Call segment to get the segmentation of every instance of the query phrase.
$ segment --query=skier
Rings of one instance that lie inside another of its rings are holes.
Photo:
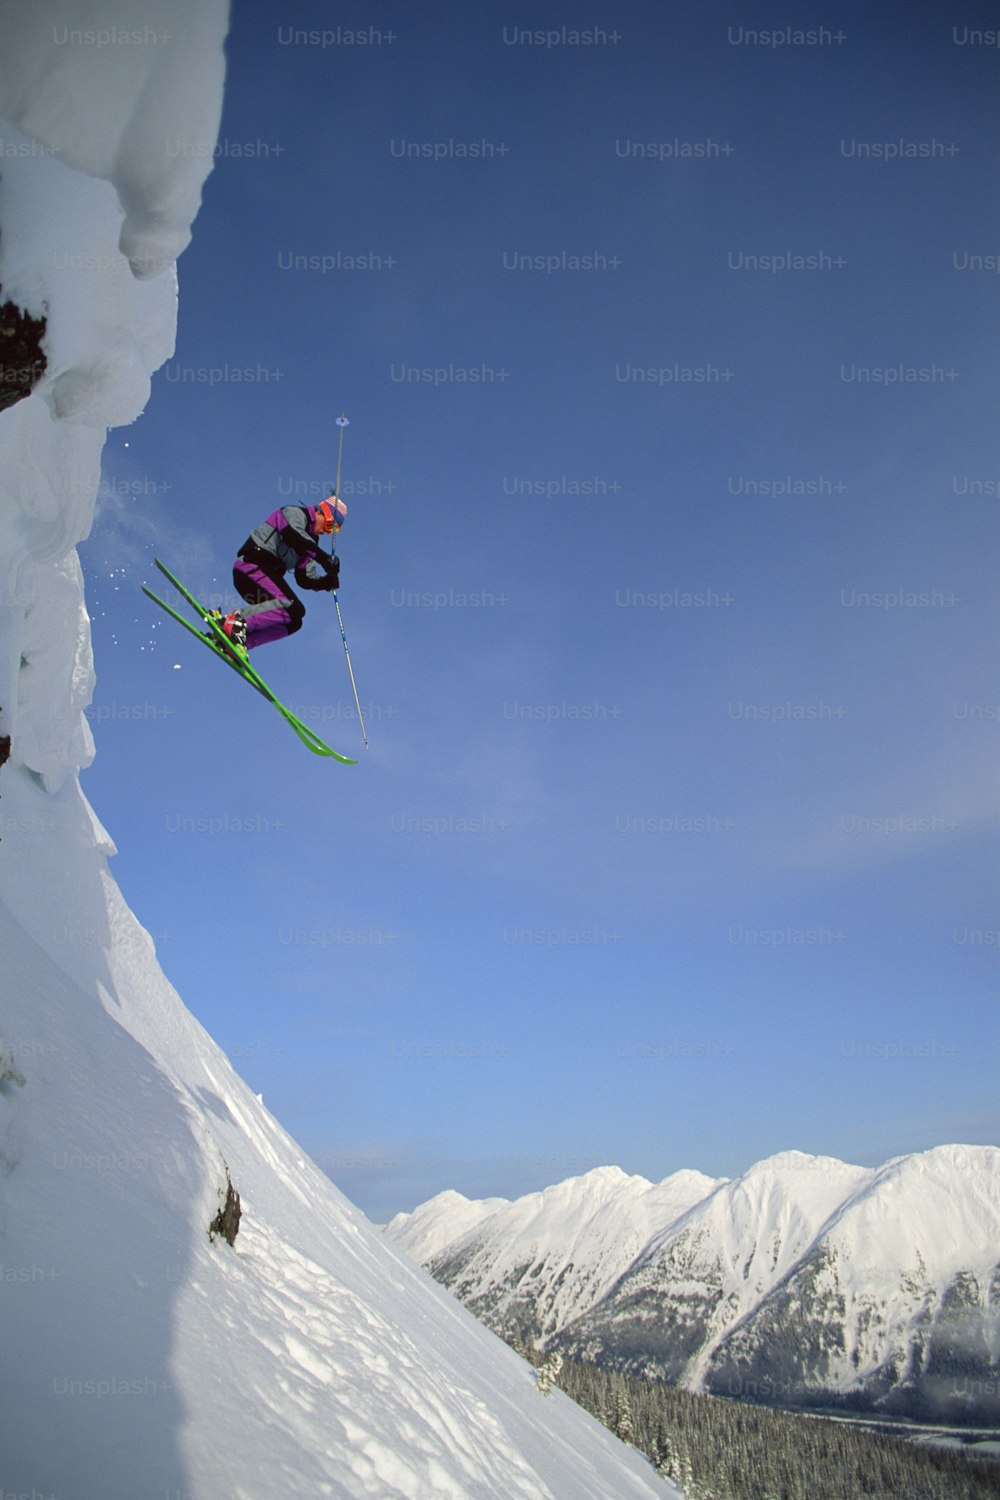
[[[234,654],[248,661],[248,651],[299,630],[306,608],[285,581],[285,574],[292,570],[296,583],[303,589],[333,591],[339,587],[339,557],[320,548],[319,537],[338,533],[346,518],[347,506],[333,494],[316,506],[288,505],[274,511],[254,530],[240,548],[232,571],[235,587],[249,607],[222,615],[221,611],[214,612],[220,626],[234,647]]]

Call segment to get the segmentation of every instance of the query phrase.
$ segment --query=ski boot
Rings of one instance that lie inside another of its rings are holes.
[[[210,619],[215,622],[227,638],[231,655],[241,664],[249,664],[249,654],[247,646],[247,634],[245,617],[238,609],[223,616],[221,609],[210,610]],[[212,644],[221,645],[214,631],[208,631],[207,638]]]

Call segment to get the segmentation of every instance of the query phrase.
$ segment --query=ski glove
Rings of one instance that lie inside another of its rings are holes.
[[[340,562],[339,557],[334,556],[326,562],[326,577],[321,586],[331,591],[339,589],[339,574]]]

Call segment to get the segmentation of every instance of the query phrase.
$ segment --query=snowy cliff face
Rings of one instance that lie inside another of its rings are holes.
[[[1000,1366],[1000,1149],[948,1145],[870,1170],[790,1151],[758,1164],[734,1182],[717,1183],[685,1173],[658,1187],[607,1168],[475,1217],[475,1205],[466,1205],[448,1233],[447,1194],[388,1226],[399,1244],[423,1244],[423,1263],[491,1326],[503,1332],[537,1331],[566,1353],[634,1374],[651,1374],[716,1394],[797,1406],[843,1404],[935,1419],[997,1421]],[[644,1225],[635,1208],[661,1214],[637,1247]]]
[[[175,256],[186,246],[212,156],[221,110],[226,0],[142,0],[136,4],[57,0],[29,6],[13,1],[2,6],[3,46],[0,50],[0,281],[5,299],[45,322],[46,375],[31,396],[6,411],[0,430],[0,606],[0,735],[10,735],[15,759],[55,791],[93,757],[92,738],[83,716],[93,685],[89,630],[74,547],[90,530],[106,427],[133,421],[148,400],[151,374],[172,353],[176,320]]]
[[[132,420],[148,398],[151,371],[172,351],[177,293],[172,260],[186,243],[219,124],[226,6],[219,0],[18,0],[3,4],[0,61],[0,280],[6,296],[46,322],[44,378],[0,417],[0,745],[10,736],[10,756],[0,768],[0,1279],[2,1330],[0,1491],[88,1500],[410,1497],[414,1500],[633,1500],[668,1493],[643,1461],[557,1393],[541,1398],[532,1371],[374,1229],[306,1158],[247,1088],[162,975],[151,941],[124,904],[107,866],[112,847],[81,792],[77,774],[94,752],[84,713],[95,680],[76,544],[90,528],[106,426]],[[233,1247],[207,1234],[231,1179],[242,1196],[243,1221]],[[133,40],[99,46],[100,31],[119,27]],[[191,145],[164,159],[165,139]]]

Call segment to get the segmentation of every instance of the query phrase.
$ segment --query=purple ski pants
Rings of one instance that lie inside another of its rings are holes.
[[[233,576],[236,589],[249,606],[243,612],[246,618],[247,632],[247,646],[250,650],[293,633],[301,627],[305,612],[304,606],[292,590],[266,573],[255,564],[239,557],[234,564]]]

